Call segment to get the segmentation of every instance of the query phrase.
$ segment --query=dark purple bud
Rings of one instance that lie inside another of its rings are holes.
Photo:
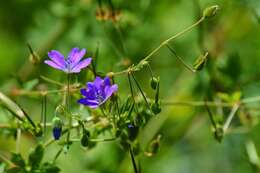
[[[60,127],[54,127],[53,130],[53,136],[55,140],[59,140],[60,136],[61,138],[62,128]]]
[[[132,124],[129,124],[127,125],[128,129],[128,134],[129,140],[134,141],[136,138],[138,134],[139,128],[136,126]]]
[[[53,136],[55,140],[59,140],[60,136],[61,138],[62,130],[62,120],[58,117],[54,117],[52,121],[53,126],[53,130],[52,133],[53,131]]]

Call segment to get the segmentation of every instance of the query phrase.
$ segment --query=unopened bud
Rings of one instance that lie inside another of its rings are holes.
[[[157,104],[156,102],[152,104],[151,109],[152,111],[155,115],[160,113],[161,111],[161,106],[159,102]]]
[[[208,53],[207,51],[204,55],[200,55],[195,61],[193,65],[194,70],[198,71],[202,70],[204,66],[206,63],[208,55]]]
[[[155,77],[152,77],[150,80],[150,84],[151,88],[155,90],[156,89],[159,82],[159,79]]]
[[[219,9],[219,6],[217,5],[212,5],[214,6],[207,7],[203,12],[203,17],[206,18],[214,17]]]
[[[62,120],[58,117],[54,117],[52,121],[53,129],[53,136],[55,140],[59,140],[60,136],[61,138],[62,130]]]
[[[83,135],[81,139],[81,144],[83,147],[87,147],[89,145],[89,141],[90,133],[88,130],[84,129],[83,131]]]

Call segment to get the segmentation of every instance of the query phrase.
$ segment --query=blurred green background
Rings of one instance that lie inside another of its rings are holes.
[[[1,0],[0,8],[0,90],[8,95],[28,111],[36,121],[40,116],[41,101],[39,98],[23,96],[17,97],[13,95],[13,89],[23,87],[25,83],[43,75],[58,81],[63,81],[62,73],[49,67],[42,63],[35,66],[30,63],[27,42],[38,53],[42,60],[47,58],[47,51],[54,49],[66,54],[74,47],[86,48],[90,57],[99,47],[99,52],[97,69],[101,72],[118,71],[125,69],[132,63],[136,63],[150,52],[163,41],[198,20],[204,8],[208,6],[217,4],[221,7],[219,13],[213,18],[204,22],[188,33],[170,43],[176,51],[188,64],[192,64],[198,55],[208,51],[210,55],[206,68],[201,72],[194,74],[186,70],[177,60],[165,46],[152,57],[151,65],[155,75],[160,76],[161,84],[160,97],[165,100],[186,101],[202,100],[206,97],[215,100],[217,92],[232,93],[239,90],[244,98],[260,95],[260,0],[134,0],[130,1],[112,0],[114,8],[120,11],[117,22],[110,20],[103,21],[97,20],[98,1],[92,0],[14,0],[5,1]],[[259,110],[246,107],[250,116],[254,120],[254,124],[247,133],[233,133],[226,135],[223,141],[219,143],[214,139],[208,115],[203,107],[163,106],[163,111],[148,124],[141,138],[149,138],[160,132],[162,136],[160,152],[153,157],[139,156],[144,173],[170,173],[174,172],[183,173],[245,173],[258,172],[249,162],[245,146],[247,140],[252,139],[260,152],[260,138],[258,133],[260,129],[258,124]],[[129,154],[124,152],[115,141],[101,144],[90,150],[83,150],[79,144],[74,144],[69,152],[61,155],[57,162],[63,173],[81,172],[86,173],[124,173],[133,172]],[[3,130],[0,136],[0,152],[15,151],[15,141],[12,137],[7,138]],[[152,96],[153,92],[149,87],[149,72],[146,68],[136,73],[137,77],[148,96]],[[119,85],[119,94],[125,96],[129,93],[126,75],[114,78]],[[23,155],[27,156],[29,147],[33,147],[36,141],[27,136],[23,136],[21,146]],[[52,118],[59,99],[51,96],[48,100],[48,121]],[[44,160],[52,159],[59,146],[54,144],[46,153]],[[246,126],[236,116],[231,126],[237,127]],[[5,111],[0,108],[0,116],[1,122],[6,122],[8,118]],[[103,7],[109,9],[108,1],[103,0]],[[259,109],[260,103],[249,105]],[[40,84],[45,83],[41,79]]]

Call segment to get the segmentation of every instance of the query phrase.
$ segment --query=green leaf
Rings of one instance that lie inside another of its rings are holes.
[[[15,165],[20,167],[23,168],[27,165],[26,164],[24,160],[21,155],[22,154],[13,153],[12,156],[11,160]]]
[[[28,160],[29,164],[32,168],[36,168],[39,167],[41,161],[42,161],[44,154],[44,148],[40,143],[39,146],[38,144],[34,150],[30,152]]]
[[[48,162],[46,162],[42,165],[41,169],[42,173],[56,173],[60,172],[60,168],[59,168],[53,164]]]
[[[19,167],[15,167],[7,169],[5,173],[24,173],[26,172]]]

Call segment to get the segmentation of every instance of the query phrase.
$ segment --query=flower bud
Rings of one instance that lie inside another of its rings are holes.
[[[128,136],[131,141],[134,141],[136,138],[138,134],[139,128],[136,126],[132,124],[129,124],[127,125],[128,129]]]
[[[221,125],[217,125],[216,129],[214,129],[214,136],[217,141],[220,142],[222,141],[224,134],[223,127]]]
[[[160,103],[159,103],[153,102],[155,103],[152,103],[151,109],[152,111],[155,115],[160,113],[161,111],[161,107]]]
[[[87,147],[89,145],[89,141],[90,133],[88,130],[84,129],[83,130],[83,135],[81,139],[81,144],[83,147]]]
[[[29,59],[30,62],[34,65],[36,65],[40,63],[40,58],[38,54],[34,52],[32,53],[34,54],[30,54]]]
[[[35,128],[34,131],[35,136],[37,137],[41,137],[43,135],[43,131],[42,127],[40,123],[38,123]]]
[[[208,53],[207,51],[204,55],[200,55],[196,60],[193,65],[194,70],[198,71],[202,70],[207,61]]]
[[[62,130],[62,120],[58,117],[54,117],[52,121],[53,129],[52,133],[53,131],[53,136],[55,140],[59,140],[60,136],[61,138]]]
[[[156,89],[159,82],[159,79],[155,77],[152,77],[150,80],[150,84],[151,88],[155,90]]]
[[[203,12],[203,17],[206,18],[214,17],[219,9],[219,6],[217,5],[212,5],[214,6],[207,7]]]

